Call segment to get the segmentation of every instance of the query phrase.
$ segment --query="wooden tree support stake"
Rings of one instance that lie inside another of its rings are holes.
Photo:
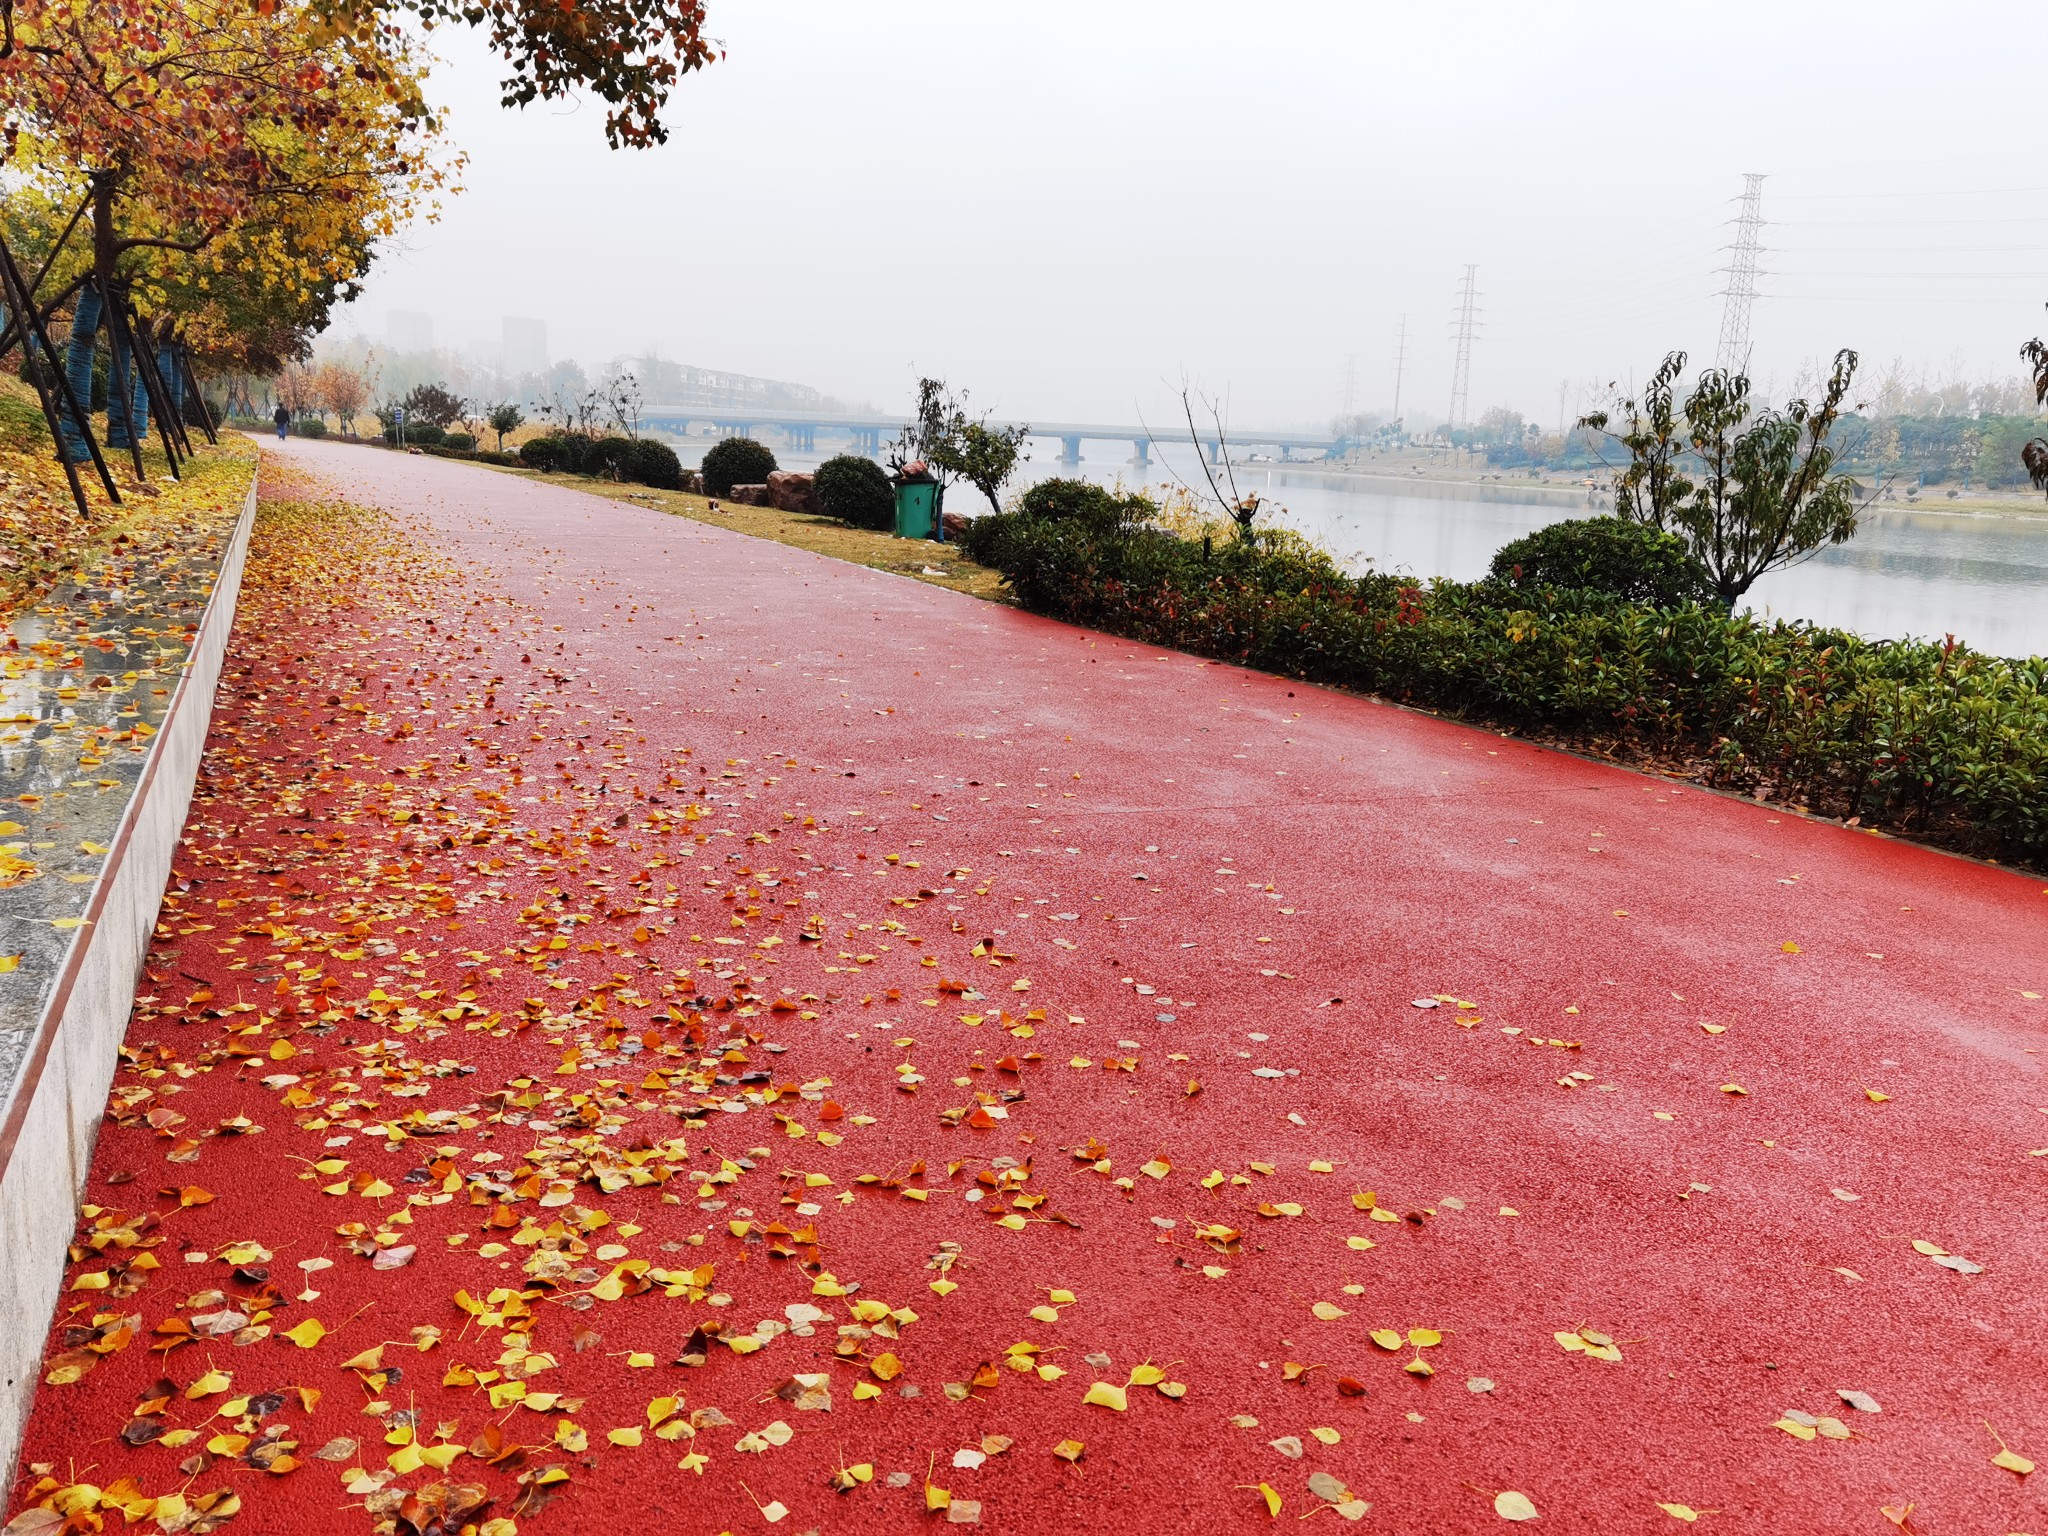
[[[31,384],[35,388],[81,517],[91,515],[76,465],[66,445],[58,395],[76,423],[111,503],[121,504],[120,493],[90,428],[90,421],[77,398],[34,304],[32,293],[4,240],[0,240],[0,293],[21,327],[21,339]],[[53,377],[55,388],[42,374],[46,365]],[[44,356],[36,357],[38,344]]]

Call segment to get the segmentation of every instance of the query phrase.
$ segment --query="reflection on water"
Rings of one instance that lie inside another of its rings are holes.
[[[2048,655],[2048,517],[1959,515],[1887,509],[1868,514],[1855,540],[1760,581],[1749,596],[1749,606],[1767,615],[1808,620],[1874,637],[1960,638],[1981,651],[2006,655]],[[1316,539],[1354,567],[1470,580],[1483,574],[1499,545],[1549,523],[1590,513],[1583,491],[1514,483],[1474,485],[1333,474],[1305,466],[1239,466],[1238,484],[1285,507],[1285,523]],[[1112,444],[1092,443],[1078,473],[1104,483],[1157,484],[1177,473],[1199,488],[1205,484],[1192,453],[1179,449],[1143,468],[1120,458]],[[1077,471],[1040,442],[1022,477],[1025,482]],[[963,511],[983,511],[981,497],[961,486],[948,499]],[[818,456],[788,456],[789,467],[810,467]]]

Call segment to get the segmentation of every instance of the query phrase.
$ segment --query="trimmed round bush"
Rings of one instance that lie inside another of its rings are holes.
[[[1055,478],[1031,484],[1017,499],[1016,511],[1024,517],[1046,521],[1081,521],[1107,528],[1119,527],[1144,520],[1157,508],[1142,492],[1120,495],[1092,481],[1075,478]]]
[[[451,449],[466,451],[475,449],[476,441],[474,435],[458,431],[443,433],[440,446]]]
[[[674,451],[665,444],[647,439],[635,440],[621,462],[625,479],[659,489],[676,490],[682,487],[682,468]]]
[[[728,495],[736,484],[764,484],[768,475],[777,468],[775,457],[767,447],[749,438],[735,437],[722,440],[707,451],[703,459],[701,469],[705,493],[712,496]]]
[[[563,457],[563,441],[559,436],[547,435],[531,439],[516,450],[519,460],[528,467],[545,472],[553,472],[561,469]]]
[[[814,474],[814,491],[823,514],[856,527],[885,532],[894,529],[895,495],[887,474],[872,460],[860,455],[844,454],[825,461]]]
[[[1706,600],[1714,595],[1711,583],[1679,537],[1627,519],[1605,516],[1562,521],[1504,545],[1493,558],[1489,574],[1495,579],[1522,588],[1563,588],[1595,592],[1663,609]]]
[[[305,438],[314,439],[324,438],[327,434],[325,421],[317,417],[308,417],[294,422],[291,429],[294,434]]]
[[[579,467],[582,473],[617,480],[629,480],[633,478],[625,471],[637,445],[635,440],[619,435],[608,435],[601,438],[586,440]]]

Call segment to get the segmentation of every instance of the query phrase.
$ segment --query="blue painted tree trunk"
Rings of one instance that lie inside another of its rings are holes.
[[[103,306],[97,289],[89,285],[78,294],[65,363],[72,394],[82,411],[89,413],[91,408],[93,363]],[[81,462],[91,457],[85,436],[90,423],[75,421],[67,402],[63,410],[60,452],[70,462]]]
[[[139,367],[132,366],[133,360],[119,330],[110,323],[109,328],[112,356],[109,376],[107,444],[112,447],[125,449],[145,447],[147,432],[147,395]]]
[[[160,347],[158,353],[158,370],[165,390],[169,397],[168,404],[179,420],[184,420],[184,385],[181,349],[167,340]]]

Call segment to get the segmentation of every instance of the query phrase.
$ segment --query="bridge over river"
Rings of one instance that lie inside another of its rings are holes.
[[[751,436],[765,429],[778,432],[793,449],[815,453],[820,436],[846,439],[854,451],[874,456],[905,427],[905,417],[888,415],[849,415],[752,409],[689,408],[653,410],[641,416],[641,426],[678,436],[689,436],[693,429],[707,428],[721,436]],[[1189,441],[1185,428],[1155,431],[1142,424],[1130,425],[1033,422],[1026,424],[1031,438],[1060,441],[1064,462],[1079,462],[1083,441],[1130,443],[1135,464],[1149,466],[1154,443],[1174,444]],[[1212,427],[1197,434],[1212,462],[1220,462],[1225,449],[1273,450],[1282,461],[1327,456],[1337,445],[1335,436],[1324,433],[1228,428],[1219,433]]]

